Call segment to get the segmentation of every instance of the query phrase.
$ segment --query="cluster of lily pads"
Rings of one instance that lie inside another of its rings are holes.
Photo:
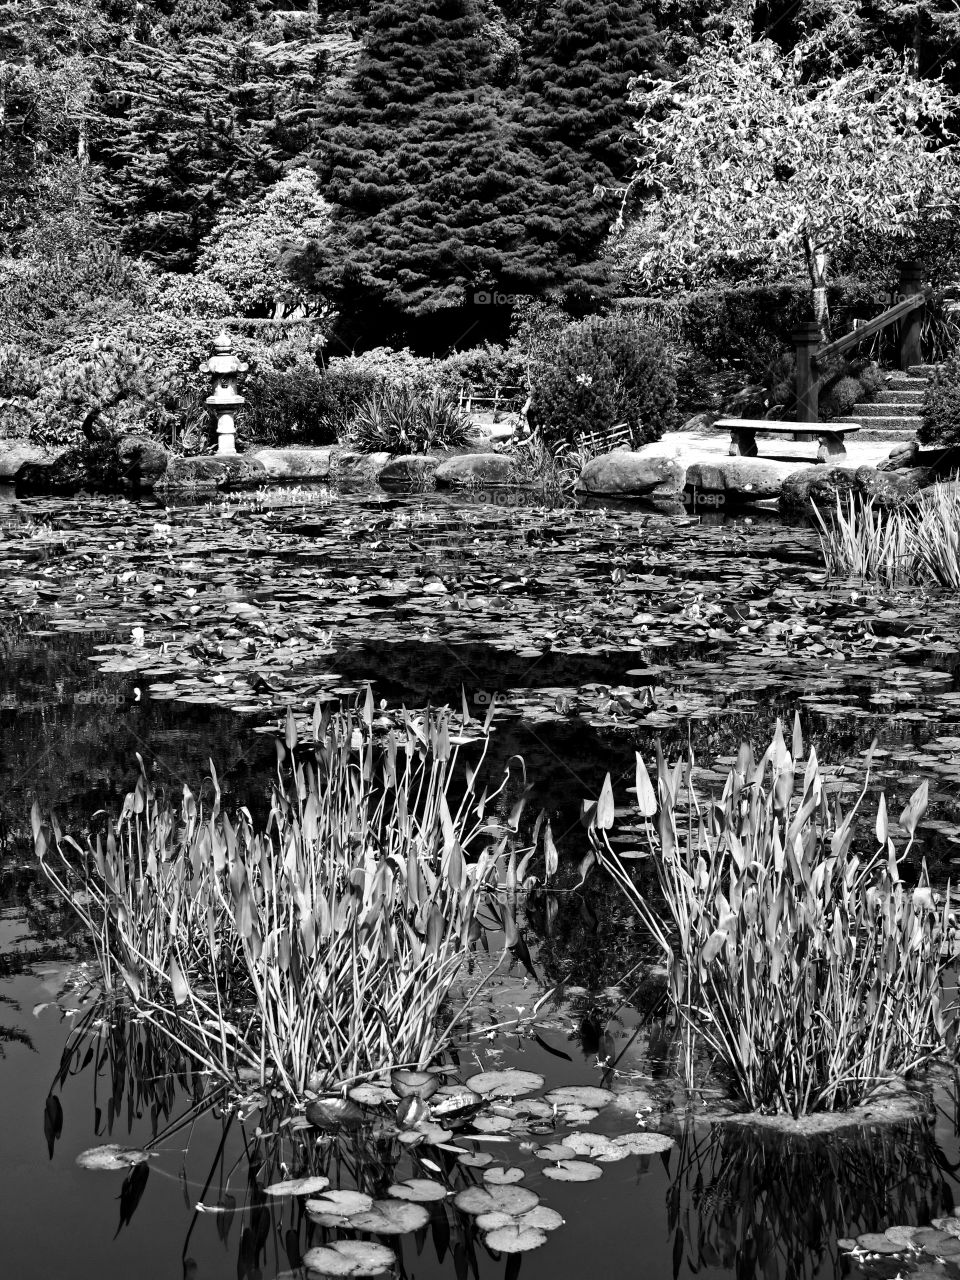
[[[394,1070],[387,1079],[356,1084],[347,1094],[311,1097],[296,1128],[320,1133],[320,1142],[354,1131],[397,1143],[416,1157],[418,1176],[395,1178],[378,1196],[354,1186],[332,1185],[327,1173],[307,1172],[268,1185],[265,1192],[274,1199],[297,1198],[311,1225],[325,1235],[304,1252],[302,1262],[310,1274],[329,1276],[375,1276],[395,1266],[396,1254],[384,1241],[423,1229],[440,1206],[447,1203],[473,1223],[487,1249],[497,1254],[516,1254],[540,1247],[565,1220],[524,1182],[537,1173],[550,1182],[590,1182],[600,1178],[605,1164],[670,1151],[674,1138],[652,1130],[600,1133],[584,1128],[608,1108],[624,1119],[649,1102],[649,1093],[637,1087],[618,1092],[594,1086],[565,1086],[534,1097],[544,1088],[544,1076],[526,1069],[484,1070],[461,1082],[447,1081],[443,1071]],[[87,1169],[126,1170],[146,1162],[152,1154],[111,1144],[82,1153],[77,1163]],[[523,1163],[498,1162],[486,1147],[514,1149],[510,1157]]]
[[[945,1271],[943,1264],[960,1267],[960,1216],[935,1218],[929,1226],[894,1225],[881,1232],[864,1233],[854,1238],[843,1238],[838,1241],[840,1248],[859,1264],[864,1265],[885,1257],[896,1258],[898,1263],[898,1274],[926,1277],[957,1275],[958,1271],[951,1268]],[[903,1269],[904,1263],[908,1268],[907,1273]]]

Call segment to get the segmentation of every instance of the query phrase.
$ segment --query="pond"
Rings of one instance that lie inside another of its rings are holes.
[[[539,1250],[514,1256],[487,1249],[469,1217],[444,1200],[419,1232],[389,1239],[409,1277],[580,1275],[592,1267],[645,1275],[830,1276],[847,1272],[837,1239],[950,1213],[956,1199],[958,1117],[952,1079],[936,1079],[936,1120],[795,1146],[708,1121],[719,1095],[687,1115],[639,958],[650,950],[617,891],[596,874],[578,889],[576,868],[587,847],[579,814],[610,772],[619,804],[627,803],[637,749],[650,761],[656,738],[671,760],[694,750],[703,787],[718,786],[743,737],[765,746],[778,717],[812,741],[838,795],[854,795],[875,738],[873,782],[896,814],[923,777],[932,793],[915,848],[942,883],[960,854],[960,618],[953,599],[935,594],[882,597],[856,584],[825,585],[813,531],[746,514],[722,520],[612,506],[496,506],[485,493],[376,495],[316,487],[171,506],[102,498],[10,500],[0,508],[0,612],[4,661],[0,684],[0,1068],[4,1146],[1,1224],[9,1273],[18,1277],[116,1274],[274,1277],[290,1270],[311,1242],[300,1200],[264,1194],[300,1138],[256,1095],[198,1107],[195,1075],[133,1020],[88,1027],[71,1054],[90,958],[76,924],[35,869],[29,823],[33,801],[79,833],[97,810],[117,811],[143,760],[168,787],[200,789],[213,758],[227,803],[264,813],[275,760],[273,736],[289,706],[306,721],[316,700],[354,699],[370,684],[381,712],[448,702],[482,720],[493,705],[495,770],[521,755],[531,789],[525,820],[547,810],[561,855],[560,893],[522,897],[518,910],[531,961],[497,973],[457,1051],[463,1076],[512,1066],[544,1075],[544,1090],[569,1085],[638,1088],[648,1100],[629,1113],[604,1108],[585,1128],[598,1134],[667,1133],[670,1149],[602,1163],[602,1178],[583,1184],[548,1177],[535,1149],[552,1141],[529,1118],[505,1117],[507,1141],[486,1148],[566,1221]],[[351,1187],[452,1176],[441,1154],[376,1148],[348,1133],[312,1144],[310,1159]],[[76,1155],[108,1142],[152,1152],[147,1164],[113,1172],[78,1168]],[[484,1179],[481,1164],[457,1171],[451,1186]]]

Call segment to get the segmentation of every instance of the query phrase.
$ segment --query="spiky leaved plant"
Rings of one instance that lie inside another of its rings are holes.
[[[751,1108],[800,1114],[853,1107],[890,1077],[910,1074],[940,1050],[947,1030],[941,1005],[942,981],[954,928],[950,892],[934,895],[924,862],[912,887],[901,878],[899,864],[910,850],[927,800],[926,782],[917,789],[899,819],[909,839],[899,858],[890,836],[885,800],[881,795],[874,827],[876,849],[862,853],[855,845],[857,818],[867,786],[847,814],[828,804],[826,779],[812,747],[804,763],[798,722],[790,752],[778,724],[773,741],[758,762],[749,744],[742,747],[719,800],[701,800],[693,782],[694,759],[668,767],[658,748],[656,791],[638,753],[635,795],[665,908],[641,891],[607,839],[615,817],[609,774],[599,800],[587,813],[595,856],[620,886],[667,957],[670,999],[684,1029],[687,1082],[692,1086],[697,1044],[706,1045],[726,1068],[737,1091]]]
[[[215,801],[206,813],[186,787],[178,812],[142,774],[107,835],[83,846],[33,811],[36,848],[45,874],[83,920],[96,946],[105,986],[125,985],[139,1011],[217,1075],[232,1080],[242,1069],[300,1096],[306,1088],[329,1088],[396,1066],[425,1066],[442,1050],[464,1008],[445,1009],[469,945],[480,934],[477,909],[496,876],[494,868],[506,839],[490,847],[495,828],[488,807],[506,785],[510,770],[492,794],[478,792],[478,774],[489,743],[490,715],[481,729],[445,711],[401,715],[397,727],[379,735],[369,694],[362,710],[332,715],[316,708],[312,740],[301,742],[290,714],[267,825],[259,830],[245,808],[232,819],[221,809],[218,779],[211,765]],[[477,742],[481,760],[460,775],[459,756],[467,741]]]

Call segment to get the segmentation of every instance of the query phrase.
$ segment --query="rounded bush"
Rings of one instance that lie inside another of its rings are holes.
[[[630,427],[635,444],[657,440],[673,420],[676,401],[676,381],[672,360],[661,337],[626,317],[590,318],[567,326],[560,334],[552,352],[545,357],[533,375],[531,415],[547,443],[575,442],[582,433],[607,430],[624,422]]]
[[[932,377],[923,402],[923,422],[918,432],[918,438],[921,443],[953,446],[960,445],[960,351],[957,351],[944,362]]]

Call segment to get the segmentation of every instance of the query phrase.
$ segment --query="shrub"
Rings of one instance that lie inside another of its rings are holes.
[[[350,440],[363,452],[385,451],[396,454],[427,453],[434,449],[458,445],[464,442],[467,435],[468,421],[453,393],[439,386],[423,390],[414,385],[403,383],[398,386],[385,385],[372,392],[356,411],[350,427]]]
[[[559,336],[554,352],[534,372],[530,415],[548,443],[573,442],[583,433],[607,430],[621,423],[628,424],[636,442],[657,440],[673,420],[677,388],[671,359],[662,338],[625,317],[616,317],[592,318],[569,325]]]
[[[925,395],[923,405],[923,421],[918,433],[920,443],[950,446],[960,445],[960,350],[948,358],[932,376]]]
[[[482,931],[477,916],[496,866],[475,783],[489,747],[489,730],[481,733],[479,766],[460,779],[458,761],[463,726],[444,710],[418,718],[404,712],[386,740],[374,740],[372,696],[361,711],[328,716],[316,709],[312,741],[300,741],[291,713],[278,753],[281,760],[266,827],[256,829],[246,808],[229,818],[222,811],[215,772],[211,808],[206,814],[187,787],[178,805],[163,797],[142,773],[105,839],[88,840],[85,848],[33,811],[35,849],[45,875],[86,926],[95,948],[105,989],[126,987],[141,1018],[173,1038],[213,1074],[232,1081],[243,1071],[301,1098],[306,1088],[325,1090],[398,1066],[428,1066],[447,1043],[460,1013],[445,1006],[471,942]],[[509,773],[488,803],[509,783]]]
[[[301,357],[290,369],[265,368],[252,375],[248,374],[243,386],[243,393],[247,402],[242,416],[242,431],[245,439],[262,443],[286,444],[292,441],[314,444],[334,443],[338,436],[327,398],[325,380],[321,371],[313,360]]]
[[[697,1043],[702,1042],[724,1064],[740,1096],[752,1108],[800,1115],[817,1110],[842,1110],[865,1101],[888,1077],[912,1073],[943,1048],[946,1029],[941,1007],[943,973],[951,962],[949,892],[943,902],[932,892],[924,865],[912,889],[901,878],[897,863],[908,853],[927,800],[927,783],[918,788],[899,819],[909,838],[899,857],[890,836],[884,799],[868,831],[858,831],[854,822],[867,789],[845,815],[828,798],[828,777],[812,748],[805,762],[798,722],[788,751],[779,723],[772,744],[757,762],[749,743],[742,746],[718,802],[702,804],[692,785],[693,760],[670,769],[658,751],[656,792],[638,754],[636,800],[665,909],[646,898],[606,836],[614,821],[614,800],[609,777],[588,818],[594,853],[621,888],[667,957],[669,997],[686,1038],[687,1085],[693,1087]],[[854,849],[855,835],[869,840],[875,829],[878,847],[873,854]]]

